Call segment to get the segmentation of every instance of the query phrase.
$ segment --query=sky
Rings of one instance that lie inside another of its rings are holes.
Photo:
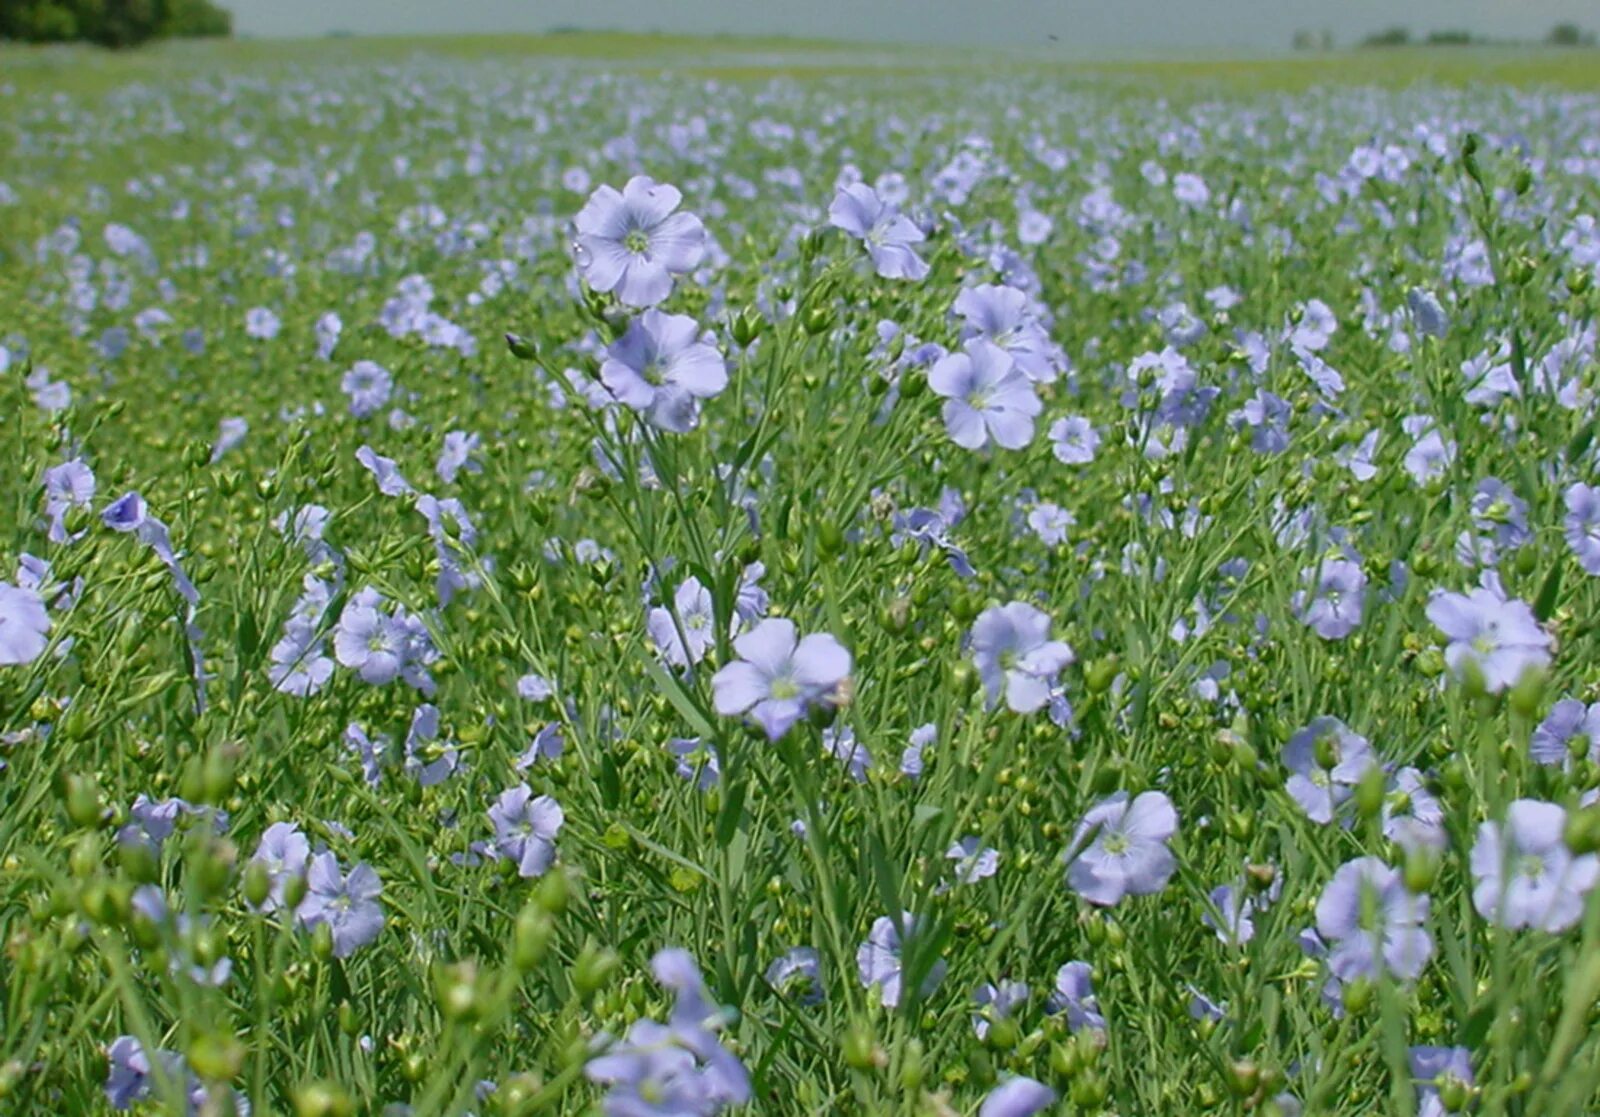
[[[1402,22],[1418,34],[1431,29],[1461,29],[1498,38],[1541,38],[1556,22],[1569,21],[1600,31],[1600,6],[1593,0],[1290,0],[442,0],[220,0],[235,13],[238,32],[262,36],[318,36],[334,31],[374,34],[536,32],[563,25],[592,29],[658,30],[687,33],[785,34],[843,40],[1058,48],[1065,54],[1283,50],[1297,29],[1330,30],[1339,44],[1348,44],[1372,31]]]

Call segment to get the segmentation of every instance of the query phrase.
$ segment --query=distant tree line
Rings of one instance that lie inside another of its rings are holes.
[[[113,48],[130,47],[152,39],[184,37],[226,37],[232,34],[232,14],[208,0],[0,0],[0,39],[37,43],[85,41]]]
[[[1360,46],[1366,48],[1402,47],[1418,43],[1431,46],[1460,46],[1491,43],[1488,39],[1479,38],[1464,30],[1438,30],[1430,32],[1424,38],[1414,39],[1410,28],[1398,25],[1369,34],[1360,41]],[[1547,45],[1561,47],[1596,46],[1596,36],[1571,23],[1562,23],[1553,28],[1543,41]],[[1299,48],[1299,35],[1295,45]]]

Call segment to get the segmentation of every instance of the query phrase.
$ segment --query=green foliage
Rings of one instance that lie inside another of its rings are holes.
[[[33,43],[84,41],[110,48],[128,48],[157,38],[224,37],[232,34],[232,14],[207,0],[8,0],[0,9],[0,38]]]

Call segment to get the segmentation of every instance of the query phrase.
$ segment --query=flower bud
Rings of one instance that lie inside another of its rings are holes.
[[[544,875],[540,880],[534,892],[534,900],[543,910],[551,915],[560,915],[566,910],[570,896],[570,883],[565,872],[557,870]]]
[[[856,1023],[848,1028],[843,1044],[843,1053],[846,1064],[853,1069],[861,1071],[873,1070],[882,1053],[877,1050],[872,1032],[867,1025]]]
[[[69,774],[65,779],[65,794],[67,815],[74,825],[82,829],[93,829],[101,825],[104,820],[104,810],[98,785],[93,776],[78,774]]]
[[[247,902],[252,908],[259,909],[270,897],[272,884],[270,872],[265,864],[259,861],[252,860],[247,866],[243,875],[243,893]]]
[[[1113,655],[1092,662],[1085,671],[1085,679],[1086,687],[1091,694],[1099,694],[1107,692],[1114,682],[1119,670],[1119,663],[1117,657]]]
[[[584,947],[572,967],[572,981],[581,998],[587,1000],[607,984],[611,979],[620,965],[620,959],[614,951],[607,947],[597,947],[591,940]]]
[[[1247,1098],[1255,1094],[1260,1084],[1261,1074],[1258,1065],[1251,1059],[1237,1059],[1226,1065],[1225,1072],[1229,1089],[1236,1097]]]
[[[534,361],[538,359],[538,348],[534,342],[516,333],[509,332],[505,333],[505,341],[510,352],[516,359],[523,361]]]
[[[231,1033],[212,1031],[200,1033],[190,1044],[187,1051],[187,1059],[190,1067],[204,1083],[226,1083],[237,1077],[243,1066],[245,1051],[243,1044]]]
[[[335,947],[331,926],[326,922],[318,922],[312,931],[311,948],[313,957],[322,962],[328,962],[333,956]]]
[[[1381,767],[1374,765],[1368,769],[1356,786],[1354,794],[1355,803],[1359,816],[1369,820],[1377,817],[1382,810],[1385,793],[1385,773]]]
[[[1343,985],[1343,1002],[1347,1010],[1353,1015],[1361,1015],[1371,1005],[1374,994],[1373,984],[1364,978],[1357,978]]]
[[[926,1069],[924,1059],[924,1047],[919,1039],[913,1038],[908,1040],[902,1049],[902,1058],[899,1078],[901,1087],[909,1094],[916,1094],[921,1088],[925,1079]]]
[[[549,914],[536,903],[530,903],[523,908],[516,921],[513,942],[513,963],[520,972],[525,974],[537,968],[543,960],[554,937],[554,924]]]
[[[1423,895],[1435,884],[1440,868],[1440,859],[1435,851],[1419,846],[1408,851],[1403,865],[1403,882],[1408,891],[1416,895]]]
[[[755,307],[747,307],[733,319],[731,332],[734,340],[741,348],[746,348],[759,338],[765,327],[765,320]]]

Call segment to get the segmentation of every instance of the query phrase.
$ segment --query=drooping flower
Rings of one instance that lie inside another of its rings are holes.
[[[994,1087],[985,1097],[978,1110],[978,1117],[1031,1117],[1044,1111],[1056,1101],[1057,1095],[1055,1091],[1039,1082],[1025,1076],[1013,1076]]]
[[[700,220],[688,212],[676,212],[683,197],[678,189],[642,175],[631,177],[620,192],[608,185],[597,187],[575,219],[577,265],[586,283],[598,293],[613,292],[623,304],[638,308],[652,307],[664,301],[672,292],[675,276],[693,271],[701,262],[707,250],[707,234]]]
[[[979,1011],[972,1013],[972,1022],[975,1033],[980,1040],[986,1038],[993,1022],[1010,1017],[1014,1011],[1028,1000],[1031,992],[1026,982],[1008,980],[997,983],[984,983],[974,991],[973,1000]]]
[[[985,610],[976,620],[971,631],[971,643],[975,663],[986,690],[991,708],[998,703],[1003,691],[1007,707],[1016,713],[1032,713],[1049,702],[1056,675],[1074,660],[1072,649],[1064,642],[1049,639],[1051,621],[1048,615],[1026,602],[1013,602]]]
[[[526,878],[541,876],[553,862],[556,850],[555,841],[564,821],[564,813],[558,803],[547,795],[534,796],[526,783],[504,790],[488,813],[495,830],[494,849],[497,854],[515,862],[520,876]]]
[[[986,340],[974,339],[960,352],[949,354],[937,362],[927,374],[931,389],[946,400],[942,410],[947,432],[952,441],[966,449],[979,449],[991,442],[1006,449],[1020,449],[1028,445],[1034,435],[1034,420],[1043,408],[1031,383],[1008,354]]]
[[[1163,890],[1176,867],[1176,860],[1167,844],[1177,831],[1179,819],[1169,798],[1160,791],[1146,791],[1130,801],[1127,792],[1119,792],[1099,802],[1086,813],[1067,853],[1069,887],[1091,903],[1102,906],[1113,906],[1128,895],[1147,895]]]
[[[1600,878],[1600,856],[1591,853],[1575,856],[1565,843],[1566,811],[1557,804],[1520,798],[1509,805],[1504,823],[1482,822],[1470,859],[1474,881],[1473,902],[1479,914],[1498,926],[1510,929],[1535,928],[1551,932],[1562,932],[1574,926],[1583,914],[1585,897]]]
[[[1530,754],[1536,762],[1547,765],[1568,765],[1576,756],[1600,760],[1600,702],[1587,705],[1577,699],[1559,700],[1533,733],[1529,745]]]
[[[880,1003],[887,1008],[897,1008],[903,994],[903,955],[922,930],[922,923],[909,912],[903,912],[898,920],[886,916],[878,917],[871,927],[868,938],[859,946],[857,954],[858,974],[863,987],[878,989]],[[930,993],[942,979],[947,967],[942,959],[934,964],[921,986],[922,995]]]
[[[1326,886],[1316,906],[1316,931],[1328,945],[1327,966],[1342,983],[1360,979],[1375,980],[1385,973],[1406,981],[1417,978],[1433,953],[1433,940],[1424,927],[1429,913],[1429,897],[1412,893],[1405,887],[1401,872],[1375,857],[1362,857],[1343,863]]]
[[[786,618],[769,618],[734,640],[734,651],[742,658],[721,668],[712,678],[715,709],[725,717],[747,712],[775,742],[814,705],[830,703],[851,670],[851,655],[830,633],[812,634],[798,640],[794,622]]]
[[[872,187],[858,182],[841,187],[829,208],[830,224],[862,240],[879,276],[884,278],[920,281],[928,274],[929,267],[912,246],[923,241],[926,237],[917,225],[880,197]]]
[[[698,421],[699,401],[716,396],[728,385],[726,361],[714,345],[706,340],[694,319],[684,315],[670,315],[651,309],[633,320],[621,338],[609,347],[600,370],[601,381],[618,401],[645,416],[654,427],[682,434],[693,429]]]
[[[1054,991],[1049,1002],[1049,1010],[1053,1013],[1066,1013],[1068,1030],[1075,1032],[1081,1029],[1105,1031],[1106,1022],[1092,988],[1092,967],[1085,961],[1069,961],[1057,971]]]

